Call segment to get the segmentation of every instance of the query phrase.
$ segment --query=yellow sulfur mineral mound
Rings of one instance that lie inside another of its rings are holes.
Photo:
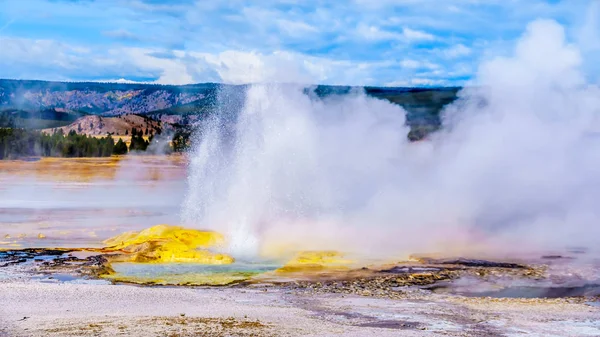
[[[117,257],[115,261],[147,263],[165,263],[169,262],[180,263],[221,264],[230,264],[235,260],[229,255],[212,252],[206,249],[223,243],[224,239],[221,234],[210,231],[202,231],[175,226],[163,225],[158,225],[139,232],[127,232],[103,241],[108,246],[102,250],[109,252],[121,252],[125,254]]]
[[[342,253],[335,251],[304,251],[297,254],[296,257],[288,262],[282,267],[277,270],[279,272],[292,272],[313,271],[326,270],[347,269],[348,266],[354,262],[345,258]]]

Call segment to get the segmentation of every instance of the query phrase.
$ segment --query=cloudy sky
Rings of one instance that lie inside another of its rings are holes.
[[[180,84],[203,82],[245,83],[267,81],[299,81],[334,84],[405,86],[460,85],[472,78],[481,59],[510,53],[512,46],[529,22],[538,18],[554,19],[564,26],[570,39],[575,42],[587,35],[586,45],[599,42],[589,37],[596,27],[597,0],[330,0],[264,0],[260,1],[232,0],[225,1],[159,0],[0,0],[0,78],[57,80],[134,81]]]

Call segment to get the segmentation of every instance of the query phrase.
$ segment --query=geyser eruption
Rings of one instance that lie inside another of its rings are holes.
[[[244,104],[238,112],[228,110],[214,116],[199,133],[199,137],[191,165],[190,189],[184,214],[186,222],[210,226],[214,223],[217,230],[225,230],[236,253],[256,254],[269,233],[280,230],[286,235],[278,240],[281,244],[289,239],[302,240],[303,232],[312,231],[316,234],[327,230],[327,222],[336,223],[364,206],[394,169],[393,161],[402,147],[408,131],[404,124],[404,111],[400,107],[359,94],[322,100],[306,95],[301,86],[267,85],[253,85],[246,90]],[[309,245],[318,237],[306,238],[302,245]]]
[[[496,254],[544,249],[561,249],[567,246],[592,246],[599,231],[600,209],[600,144],[599,129],[600,89],[586,83],[580,68],[582,60],[576,47],[567,43],[563,28],[555,22],[540,20],[530,24],[510,57],[493,59],[481,65],[475,81],[461,92],[459,99],[443,111],[443,128],[424,142],[408,143],[404,111],[400,106],[369,97],[358,91],[346,95],[321,98],[306,92],[302,86],[260,84],[249,86],[244,93],[222,93],[221,112],[211,116],[197,133],[190,167],[189,190],[183,211],[183,223],[225,233],[234,256],[280,256],[299,250],[339,250],[369,256],[401,257],[409,253],[432,250],[453,253],[468,251]]]

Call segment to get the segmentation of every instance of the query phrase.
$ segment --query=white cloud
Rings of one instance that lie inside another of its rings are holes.
[[[73,68],[82,61],[89,51],[87,48],[73,46],[58,41],[45,39],[35,40],[20,38],[4,37],[0,37],[0,46],[2,46],[0,57],[0,64],[6,64],[27,63],[33,65],[55,66],[61,68]]]
[[[451,59],[458,58],[470,55],[472,52],[471,48],[468,47],[462,44],[457,44],[445,50],[443,50],[443,52],[444,56]]]
[[[430,41],[435,39],[435,36],[426,32],[418,30],[414,30],[409,28],[404,28],[402,32],[403,37],[408,40],[411,41]]]
[[[311,56],[306,54],[281,50],[269,52],[230,50],[214,53],[179,50],[171,50],[168,57],[164,57],[163,49],[115,46],[107,50],[97,49],[92,50],[76,45],[72,45],[50,40],[36,40],[0,38],[3,49],[0,55],[0,64],[8,64],[12,66],[5,69],[0,77],[72,80],[94,80],[127,83],[138,81],[177,85],[211,81],[235,84],[248,83],[281,82],[368,85],[381,85],[387,79],[393,77],[399,66],[411,70],[428,70],[427,76],[438,76],[441,65],[426,60],[408,57],[400,61],[391,59],[387,60],[359,61],[354,60]],[[422,85],[419,81],[407,85]]]
[[[364,39],[372,41],[385,40],[398,40],[403,38],[403,35],[398,33],[382,30],[379,27],[366,25],[361,23],[357,28],[357,34]]]
[[[0,76],[60,78],[117,78],[149,79],[160,78],[161,82],[184,83],[188,81],[221,80],[221,75],[232,81],[273,77],[260,74],[257,68],[269,73],[269,62],[290,62],[282,53],[293,55],[293,69],[308,69],[308,77],[355,84],[364,82],[387,83],[411,70],[436,70],[422,60],[437,64],[452,73],[458,64],[488,58],[487,51],[492,55],[502,54],[527,22],[538,16],[558,19],[566,24],[569,36],[575,36],[580,32],[585,53],[599,53],[597,30],[600,5],[595,2],[549,2],[545,0],[430,0],[425,7],[422,0],[359,0],[322,3],[316,0],[306,0],[298,7],[298,0],[230,1],[178,1],[174,4],[142,0],[120,1],[63,1],[30,0],[9,2],[2,9],[5,19],[18,18],[18,25],[0,21],[0,34],[25,37],[23,43],[0,41]],[[107,39],[96,40],[85,38],[102,35],[121,39],[120,43],[143,48],[140,60],[131,59],[137,53],[106,43]],[[222,60],[222,64],[209,63],[206,57],[191,57],[191,53],[203,53]],[[162,51],[164,56],[175,50],[182,53],[163,60],[153,57]],[[226,64],[232,68],[249,70],[249,74],[235,74],[222,67]],[[228,60],[226,54],[239,51],[240,61]],[[384,65],[382,60],[397,60],[398,56],[415,62],[394,61],[392,65]],[[63,22],[64,30],[56,32],[53,22]],[[600,71],[600,66],[595,65],[593,54],[587,67],[597,67],[596,76]],[[43,40],[40,36],[61,36],[61,40]],[[433,48],[412,48],[410,44],[426,44]],[[36,27],[46,27],[44,32],[36,31]],[[518,5],[519,11],[506,10]],[[449,45],[449,41],[456,41],[458,45]],[[472,70],[461,77],[473,75]]]
[[[401,65],[403,68],[407,68],[414,69],[419,68],[421,65],[422,64],[418,61],[410,59],[405,59],[401,61]]]
[[[439,79],[423,78],[412,78],[410,81],[411,84],[415,86],[441,86],[446,85],[447,81]]]
[[[116,30],[112,30],[103,32],[103,35],[114,38],[122,39],[127,40],[138,40],[139,38],[138,36],[124,29],[118,29]]]
[[[290,83],[302,83],[311,84],[318,83],[345,84],[349,83],[366,84],[365,80],[374,69],[381,64],[361,63],[310,56],[303,54],[284,51],[276,51],[272,53],[244,52],[231,50],[216,54],[210,54],[196,53],[195,56],[204,58],[208,64],[214,68],[223,82],[236,84],[269,82]]]
[[[387,87],[407,87],[411,84],[408,83],[410,82],[406,80],[394,80],[396,81],[392,81],[384,83],[383,85]]]
[[[295,21],[284,19],[278,19],[277,22],[278,27],[284,32],[288,35],[294,37],[300,37],[305,35],[314,33],[319,32],[317,28],[304,22],[299,21]]]
[[[473,74],[475,65],[468,63],[463,63],[465,62],[462,63],[454,64],[451,70],[446,73],[446,76],[451,77],[463,77],[468,76],[471,74]]]
[[[159,58],[152,55],[150,50],[142,48],[119,48],[110,50],[111,55],[121,63],[131,63],[135,68],[153,72],[159,75],[159,76],[155,83],[164,84],[186,84],[194,82],[194,80],[183,62],[176,58],[171,59]],[[126,59],[122,59],[124,55]],[[120,57],[115,55],[122,55]]]
[[[416,87],[437,86],[445,86],[450,84],[446,80],[442,79],[438,79],[423,77],[413,77],[413,78],[397,80],[384,83],[384,86],[391,87]]]
[[[419,61],[412,59],[405,59],[400,62],[401,67],[408,69],[438,69],[440,66],[437,64],[426,61]]]
[[[0,64],[11,64],[10,69],[25,76],[17,76],[5,69],[0,77],[22,78],[57,79],[57,74],[62,74],[58,79],[65,80],[79,79],[130,83],[136,78],[155,78],[154,83],[176,85],[212,81],[236,84],[266,82],[325,83],[336,84],[375,84],[372,73],[383,67],[393,64],[393,62],[356,62],[311,56],[305,54],[279,50],[268,53],[249,51],[229,50],[217,53],[195,52],[180,50],[172,50],[168,58],[162,56],[160,49],[133,47],[114,47],[105,51],[100,49],[91,50],[75,45],[71,45],[51,40],[37,40],[6,38],[0,37],[0,44],[3,48],[0,54]]]
[[[392,6],[407,5],[422,5],[422,0],[379,0],[375,1],[371,0],[353,0],[356,4],[363,8],[370,9],[380,9]]]
[[[115,83],[124,84],[147,84],[151,82],[135,81],[124,78],[120,78],[118,79],[110,79],[102,80],[101,82]],[[89,81],[95,81],[92,79],[90,80],[86,80]]]
[[[297,78],[301,65],[292,53],[276,52],[267,55],[255,52],[249,52],[233,51],[229,50],[215,55],[205,55],[207,61],[215,67],[222,80],[228,83],[240,84],[243,83],[253,83],[269,81],[283,81],[285,76],[289,82],[303,82],[301,78]],[[284,70],[288,73],[284,76]]]
[[[399,40],[407,42],[426,41],[430,41],[435,39],[435,36],[426,32],[412,29],[408,28],[403,28],[401,33],[392,31],[384,30],[376,26],[360,24],[357,28],[358,35],[367,40],[377,41],[382,40]]]

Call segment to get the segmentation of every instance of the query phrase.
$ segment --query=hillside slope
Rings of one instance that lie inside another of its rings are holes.
[[[70,111],[59,108],[53,108],[29,111],[12,108],[5,108],[0,110],[0,127],[14,127],[30,129],[40,129],[64,126],[73,122],[78,118],[87,114],[76,111]]]
[[[209,83],[203,84],[180,86],[141,84],[129,84],[84,82],[80,83],[10,80],[0,80],[0,110],[10,108],[32,111],[57,108],[73,111],[79,111],[89,114],[98,114],[107,116],[134,113],[144,113],[187,104],[204,98],[214,93],[218,85]]]
[[[174,130],[172,124],[160,122],[144,116],[134,115],[126,115],[115,117],[105,117],[94,115],[81,117],[69,125],[57,128],[49,128],[41,130],[47,133],[52,133],[61,129],[65,134],[74,131],[79,134],[84,134],[92,136],[98,136],[115,135],[120,136],[129,135],[132,129],[142,130],[145,135],[155,134],[164,131]]]

